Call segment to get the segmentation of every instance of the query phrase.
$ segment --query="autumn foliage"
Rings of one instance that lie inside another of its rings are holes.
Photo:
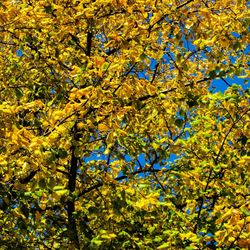
[[[249,100],[250,91],[246,86],[249,75],[249,10],[246,0],[186,0],[11,0],[1,0],[0,8],[0,249],[174,249],[194,250],[199,249],[250,249],[250,170],[249,139],[250,133]],[[216,80],[220,86],[215,89],[211,87]],[[218,91],[222,85],[227,87],[223,93]]]

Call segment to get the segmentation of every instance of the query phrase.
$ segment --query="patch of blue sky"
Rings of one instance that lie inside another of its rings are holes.
[[[176,154],[171,153],[169,156],[169,158],[167,160],[168,163],[174,163],[174,162],[177,158]],[[170,169],[172,167],[169,166],[168,168]]]
[[[150,68],[151,70],[155,70],[157,64],[157,60],[156,60],[152,58],[150,61]]]
[[[170,59],[168,55],[165,53],[162,58],[163,60],[164,65],[165,64],[169,64],[170,63]],[[172,53],[170,52],[166,51],[169,53]],[[169,49],[168,48],[168,50],[169,50]]]
[[[250,44],[248,44],[245,49],[244,52],[245,54],[249,54],[250,52]]]
[[[171,163],[173,163],[176,159],[177,158],[175,154],[170,154],[166,159],[154,164],[153,167],[156,170],[161,170],[162,168],[163,167],[168,170],[172,169],[171,168]],[[138,165],[137,163],[136,167],[138,171],[141,167],[144,168],[146,164],[150,163],[150,160],[148,160],[145,154],[140,154],[137,159]],[[141,177],[146,175],[150,174],[150,172],[148,173],[142,173],[138,175],[141,176]]]
[[[211,237],[215,236],[210,232],[209,231],[206,235],[210,237]]]
[[[143,71],[142,71],[138,73],[138,77],[139,79],[143,79],[150,80],[150,78],[147,74],[147,72]]]
[[[128,155],[125,155],[125,158],[124,158],[126,162],[131,162],[132,161],[132,157]]]
[[[202,231],[198,233],[200,234],[199,235],[203,236],[203,237],[207,236],[205,237],[214,237],[214,234],[210,232],[206,232]],[[214,241],[210,241],[205,244],[208,246],[210,245],[211,247],[211,245],[216,246],[218,243]]]
[[[16,54],[18,57],[22,57],[23,55],[23,51],[21,49],[17,49],[19,50],[16,50]]]
[[[196,46],[194,46],[192,42],[188,40],[187,40],[185,36],[182,36],[182,38],[183,44],[187,51],[195,51],[196,50]]]
[[[220,92],[224,93],[228,88],[227,82],[228,83],[231,85],[236,84],[241,86],[244,91],[250,87],[249,82],[250,82],[250,78],[240,78],[236,76],[232,78],[228,77],[225,78],[225,81],[224,81],[221,79],[214,79],[211,84],[209,89],[213,92]]]
[[[236,38],[241,38],[241,35],[240,34],[236,32],[232,32],[231,34]]]
[[[211,242],[212,241],[206,243],[206,245],[210,247],[210,249],[214,249],[214,247],[216,247],[218,244],[218,242],[213,241]],[[213,248],[211,248],[212,246]]]
[[[95,160],[95,161],[102,160],[106,160],[108,159],[108,155],[106,155],[102,152],[98,151],[93,151],[90,156],[86,157],[83,158],[83,159],[85,163]]]

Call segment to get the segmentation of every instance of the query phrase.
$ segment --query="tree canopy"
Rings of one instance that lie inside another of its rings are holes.
[[[249,138],[250,134],[249,101],[250,90],[241,81],[247,84],[249,75],[249,10],[246,0],[186,0],[1,0],[0,5],[0,222],[0,249],[195,249],[250,249],[250,171]],[[227,87],[222,93],[211,87],[215,80]]]

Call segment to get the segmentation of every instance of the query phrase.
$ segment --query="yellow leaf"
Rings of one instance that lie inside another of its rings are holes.
[[[81,69],[77,66],[76,65],[72,66],[72,69],[71,74],[74,75],[81,73]]]
[[[53,243],[53,248],[59,248],[60,247],[60,243],[56,242]]]
[[[45,210],[46,208],[46,204],[42,203],[40,203],[39,206],[42,210]]]
[[[236,242],[238,242],[239,246],[243,248],[248,249],[248,248],[250,245],[250,239],[240,239]]]
[[[108,146],[109,145],[113,143],[114,133],[115,132],[112,132],[108,133],[108,134],[106,138],[106,142]]]
[[[106,124],[102,124],[102,123],[98,125],[98,129],[101,133],[104,132],[108,131],[109,129],[109,128]]]

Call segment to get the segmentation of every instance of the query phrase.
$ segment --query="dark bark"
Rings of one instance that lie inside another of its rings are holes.
[[[67,202],[67,206],[68,224],[68,236],[70,240],[73,244],[76,249],[80,249],[80,245],[79,240],[77,229],[76,220],[74,217],[75,207],[75,201],[71,195],[75,190],[78,164],[79,159],[78,158],[75,154],[75,141],[79,140],[77,133],[77,128],[76,123],[73,129],[73,138],[71,150],[71,158],[69,171],[68,188],[70,194],[69,198]]]
[[[29,175],[24,178],[23,177],[20,181],[21,184],[26,184],[30,182],[36,174],[38,171],[39,170],[33,170],[35,171],[31,171]]]

